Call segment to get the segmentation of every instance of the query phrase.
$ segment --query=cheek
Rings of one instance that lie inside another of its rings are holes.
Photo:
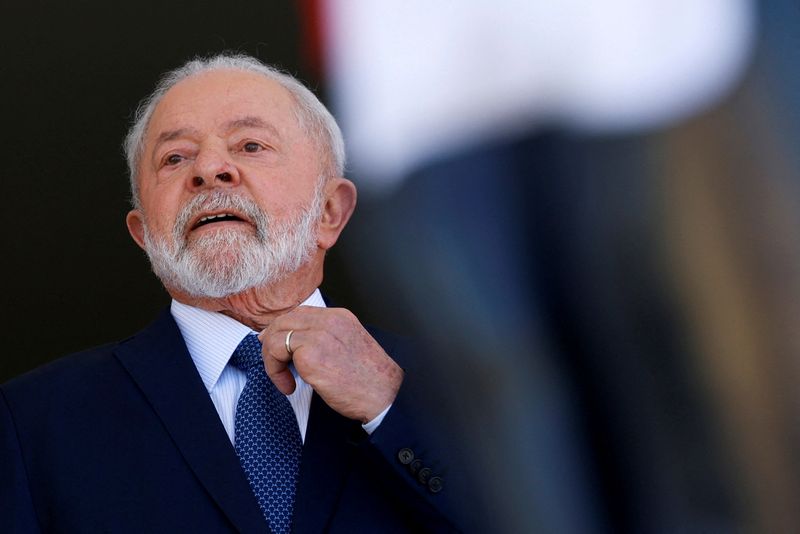
[[[142,175],[140,182],[140,190],[139,195],[143,205],[152,204],[157,204],[162,205],[177,201],[178,198],[186,193],[184,181],[178,172],[174,172],[168,176],[161,176],[157,173],[153,172],[148,172]]]
[[[160,221],[169,217],[173,218],[185,201],[183,197],[184,191],[169,184],[163,183],[154,183],[152,181],[140,189],[140,200],[145,211],[150,216],[148,221],[153,221],[153,224],[160,224]]]
[[[174,224],[177,216],[177,210],[167,203],[156,201],[152,201],[143,205],[146,216],[145,220],[151,235],[157,235],[162,236],[172,233]]]
[[[313,198],[317,179],[309,180],[304,175],[297,176],[287,172],[281,179],[268,181],[251,181],[249,185],[250,192],[262,210],[270,216],[279,219],[295,214],[298,209],[307,207]]]
[[[296,202],[292,192],[283,184],[273,183],[269,184],[255,184],[249,188],[249,193],[253,200],[257,203],[260,208],[268,217],[280,219],[287,213],[290,213]]]

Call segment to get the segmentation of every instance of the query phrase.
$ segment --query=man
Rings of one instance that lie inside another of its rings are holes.
[[[71,356],[5,384],[0,390],[0,532],[355,532],[451,531],[460,528],[457,507],[470,506],[459,493],[461,473],[448,464],[448,454],[431,440],[414,387],[413,361],[405,361],[402,345],[381,334],[368,332],[347,310],[327,308],[319,293],[325,253],[334,245],[354,210],[357,190],[343,175],[344,149],[338,126],[322,104],[298,81],[246,56],[219,56],[190,62],[164,76],[154,92],[140,106],[126,141],[133,205],[126,221],[133,239],[145,250],[156,273],[173,299],[171,307],[143,331],[123,342]]]

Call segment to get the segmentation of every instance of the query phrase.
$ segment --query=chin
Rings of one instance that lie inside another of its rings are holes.
[[[216,249],[197,251],[192,254],[194,262],[203,266],[203,269],[212,272],[219,272],[221,278],[229,278],[236,277],[236,273],[242,269],[246,260],[241,250],[233,247],[220,247]]]
[[[302,234],[284,239],[278,239],[268,244],[261,242],[257,237],[237,229],[208,231],[193,239],[186,240],[177,251],[164,240],[146,240],[148,253],[154,271],[164,284],[192,297],[217,299],[230,298],[253,289],[278,283],[289,273],[297,271],[310,259],[313,242]]]

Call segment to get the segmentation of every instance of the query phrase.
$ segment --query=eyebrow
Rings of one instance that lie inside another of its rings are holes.
[[[197,134],[197,130],[193,128],[177,128],[179,129],[168,130],[160,133],[156,140],[154,144],[154,150],[158,148],[162,143],[169,141],[188,135]]]

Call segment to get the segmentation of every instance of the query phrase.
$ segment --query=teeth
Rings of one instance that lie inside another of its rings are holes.
[[[199,222],[203,222],[207,221],[212,220],[219,217],[234,217],[234,215],[226,213],[223,214],[213,215],[202,217]]]

